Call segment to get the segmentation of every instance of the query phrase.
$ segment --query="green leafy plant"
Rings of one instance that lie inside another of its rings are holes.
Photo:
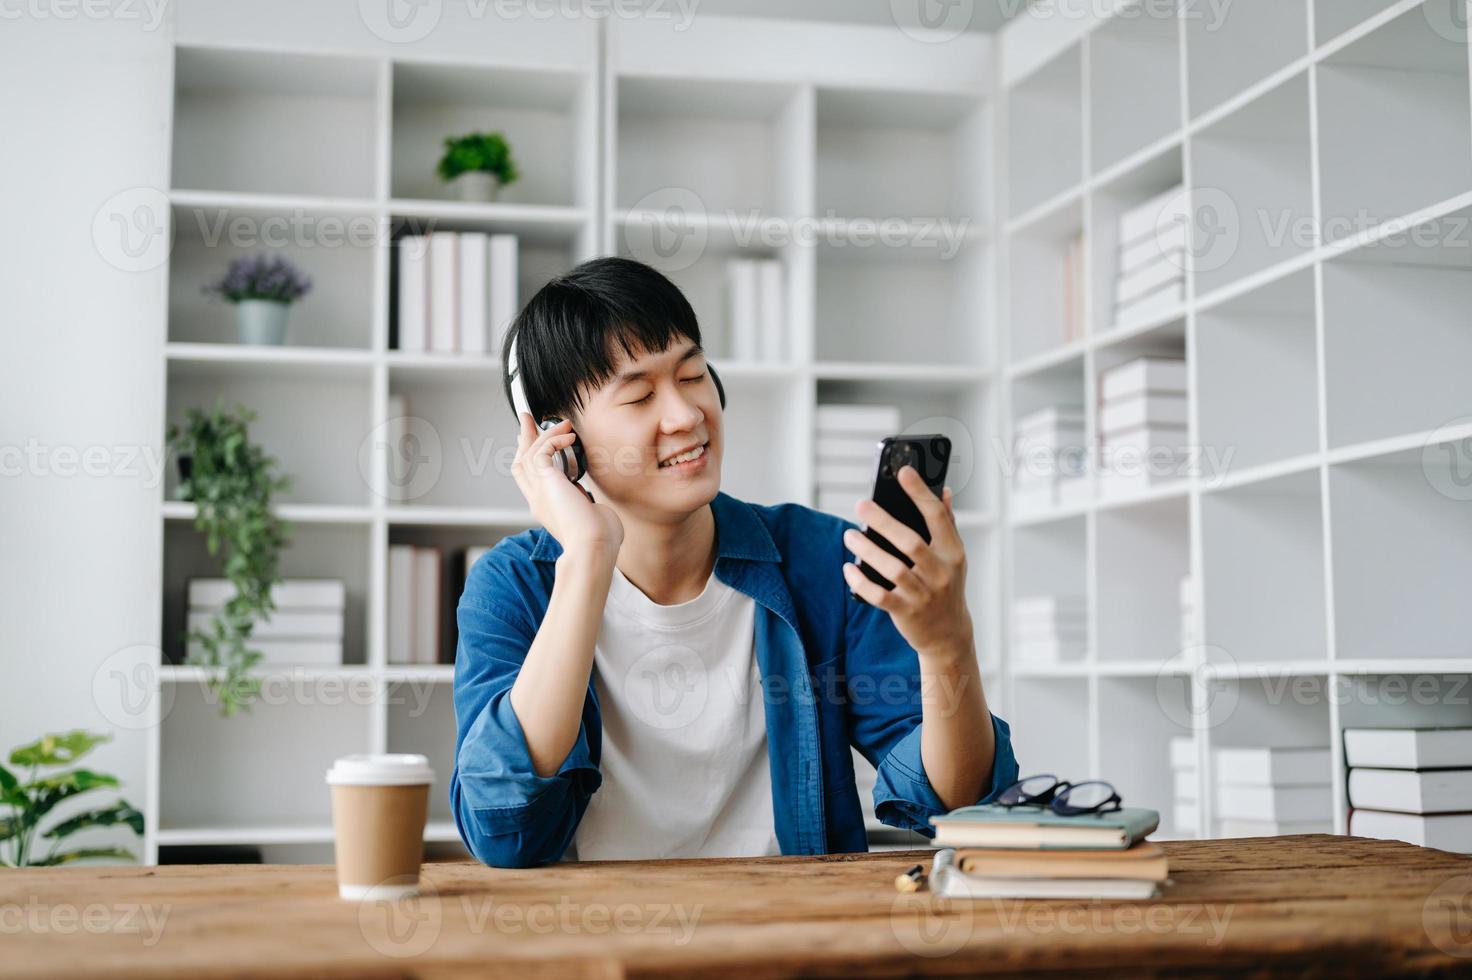
[[[46,856],[37,858],[35,851],[41,820],[62,802],[97,789],[119,787],[116,777],[80,767],[42,776],[40,769],[68,766],[111,737],[75,730],[66,733],[50,734],[33,743],[14,749],[7,758],[11,767],[30,770],[24,782],[5,766],[0,766],[0,808],[9,808],[9,816],[0,816],[0,854],[9,844],[9,857],[0,857],[0,866],[54,866],[95,858],[138,859],[128,849],[117,847],[95,847],[59,850],[69,836],[88,828],[127,825],[139,836],[144,832],[144,815],[121,798],[109,806],[83,811],[61,821],[38,836],[52,843]]]
[[[272,511],[273,494],[290,488],[290,479],[278,473],[276,460],[250,441],[249,426],[256,414],[239,404],[232,415],[219,401],[211,412],[189,409],[184,424],[169,427],[168,445],[180,455],[182,476],[177,495],[196,504],[195,527],[204,534],[209,554],[220,557],[223,575],[234,585],[234,595],[212,619],[209,630],[190,629],[184,640],[197,643],[186,662],[209,669],[208,682],[220,700],[221,714],[230,717],[260,690],[260,681],[249,673],[263,655],[247,647],[255,622],[273,612],[272,586],[280,582],[279,555],[289,541],[289,526]]]
[[[500,132],[487,133],[473,132],[459,137],[448,137],[444,140],[445,152],[437,166],[437,171],[442,180],[449,181],[466,172],[483,171],[494,174],[503,185],[508,185],[519,179],[519,171],[511,156],[509,144]]]

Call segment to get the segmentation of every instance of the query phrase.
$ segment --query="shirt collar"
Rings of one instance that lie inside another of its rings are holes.
[[[716,532],[718,558],[729,558],[750,561],[781,562],[782,557],[768,529],[750,504],[719,490],[711,504]],[[546,529],[540,529],[540,538],[530,557],[536,561],[555,561],[562,553],[562,547]]]

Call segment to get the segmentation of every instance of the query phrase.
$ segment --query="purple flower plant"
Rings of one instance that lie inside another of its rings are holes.
[[[259,254],[232,260],[226,273],[219,281],[205,286],[203,291],[208,294],[217,294],[232,303],[248,300],[266,300],[288,304],[304,296],[312,287],[311,280],[300,272],[294,265],[281,255]]]

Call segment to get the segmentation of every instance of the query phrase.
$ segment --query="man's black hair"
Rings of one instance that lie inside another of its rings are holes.
[[[505,371],[512,342],[517,344],[518,367],[531,412],[538,421],[549,416],[565,418],[583,409],[583,387],[594,391],[613,376],[618,347],[631,358],[666,350],[681,337],[702,344],[696,314],[679,288],[658,270],[635,260],[618,257],[601,257],[589,260],[544,285],[523,308],[510,327],[502,346],[503,386],[508,405],[513,403]]]

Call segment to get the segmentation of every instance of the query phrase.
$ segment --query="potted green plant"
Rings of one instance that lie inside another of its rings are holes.
[[[511,156],[510,147],[502,133],[473,132],[459,137],[447,137],[444,141],[445,151],[437,166],[438,175],[445,181],[455,184],[462,200],[477,202],[493,202],[503,187],[519,179],[519,171]]]
[[[240,404],[231,414],[219,401],[211,412],[190,408],[183,424],[169,426],[168,446],[179,455],[181,481],[176,495],[196,505],[195,528],[204,534],[208,553],[220,558],[223,575],[234,585],[234,595],[212,619],[209,629],[192,629],[186,632],[185,643],[194,642],[186,662],[209,669],[207,679],[220,701],[222,715],[229,717],[259,691],[259,680],[249,673],[263,655],[247,647],[255,622],[274,611],[273,586],[280,582],[279,555],[289,541],[289,526],[275,514],[272,504],[274,494],[289,489],[291,480],[278,472],[277,461],[249,439],[249,425],[256,415]]]
[[[219,296],[235,305],[238,338],[241,343],[253,345],[280,345],[284,343],[289,306],[310,291],[313,283],[283,256],[259,254],[232,260],[225,275],[220,279],[203,287],[205,293]]]
[[[107,858],[137,860],[133,853],[122,847],[87,847],[61,851],[62,844],[75,833],[91,828],[124,825],[140,836],[144,831],[144,815],[121,798],[109,805],[76,813],[40,833],[40,822],[60,803],[98,789],[119,787],[119,781],[113,776],[78,767],[42,776],[41,770],[69,765],[112,737],[77,730],[47,735],[8,754],[9,765],[20,770],[29,770],[24,781],[8,768],[0,765],[0,812],[9,809],[9,816],[0,816],[0,867],[55,866],[88,859]],[[36,851],[39,837],[52,843],[44,857]]]

